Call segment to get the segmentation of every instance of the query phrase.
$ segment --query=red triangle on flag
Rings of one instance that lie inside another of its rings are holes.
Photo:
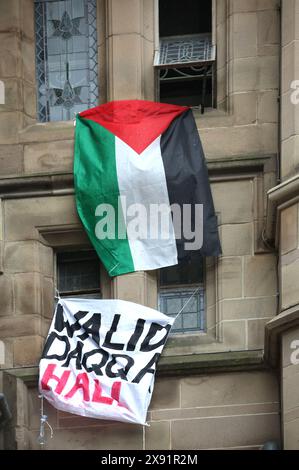
[[[160,135],[167,129],[172,121],[178,116],[190,108],[188,107],[142,100],[123,100],[119,101],[113,101],[85,111],[80,113],[80,117],[91,120],[99,124],[119,138],[132,148],[136,152],[140,154]]]

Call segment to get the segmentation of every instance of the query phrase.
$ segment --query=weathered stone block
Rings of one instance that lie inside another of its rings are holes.
[[[38,365],[40,360],[42,351],[43,343],[43,339],[39,336],[27,336],[20,338],[14,339],[14,367],[21,366],[29,366]]]
[[[39,334],[40,328],[40,317],[32,315],[24,316],[17,316],[11,315],[7,317],[0,317],[0,338],[7,338],[12,337],[25,336],[35,334]]]
[[[74,145],[73,141],[58,141],[60,142],[37,143],[25,145],[24,150],[24,168],[26,173],[39,173],[63,171],[72,171]]]
[[[21,44],[21,48],[22,70],[22,77],[28,82],[35,85],[35,45],[33,40],[23,37]]]
[[[283,46],[289,43],[294,39],[298,38],[298,34],[295,27],[296,23],[296,0],[290,0],[284,3],[282,10],[282,44]]]
[[[271,297],[261,297],[253,299],[239,299],[223,300],[221,303],[221,318],[224,320],[232,320],[254,318],[271,318],[275,316],[277,311],[277,299],[276,295]]]
[[[278,123],[278,94],[276,90],[268,91],[259,93],[258,96],[257,110],[258,114],[258,121],[264,123]]]
[[[234,114],[234,121],[236,125],[250,124],[256,123],[257,117],[257,105],[256,107],[257,93],[255,92],[251,92],[247,93],[244,92],[240,93],[236,93],[231,96],[231,108]]]
[[[40,243],[38,244],[39,260],[39,272],[40,272],[46,276],[51,277],[53,277],[54,273],[54,258],[55,260],[54,253],[52,247],[47,246]]]
[[[176,408],[180,407],[180,379],[164,379],[160,378],[162,379],[157,379],[155,386],[151,403],[150,409],[165,409]]]
[[[141,24],[140,19],[141,15],[140,8],[140,0],[112,0],[109,4],[109,13],[108,17],[110,20],[110,25],[109,32],[113,35],[133,33],[140,33],[140,28]]]
[[[264,349],[265,327],[266,323],[269,321],[269,317],[268,319],[258,319],[248,320],[247,324],[248,332],[248,349]]]
[[[259,71],[258,62],[256,57],[249,57],[245,58],[239,58],[232,61],[230,65],[230,71],[232,78],[231,86],[232,86],[231,92],[245,92],[254,91],[258,89],[259,79]]]
[[[33,240],[38,238],[38,231],[36,227],[49,226],[57,226],[62,225],[65,230],[68,225],[81,227],[76,210],[74,196],[57,196],[38,198],[34,198],[18,199],[5,201],[4,207],[5,221],[6,219],[5,230],[5,236],[6,240],[13,241]]]
[[[277,261],[275,256],[270,254],[260,255],[252,257],[246,257],[245,260],[244,284],[245,292],[245,297],[271,296],[277,294]]]
[[[20,76],[21,69],[19,45],[19,40],[17,36],[12,32],[2,33],[0,31],[0,54],[1,58],[0,65],[0,78],[16,77]],[[3,2],[0,3],[5,7]]]
[[[279,21],[279,12],[277,8],[272,10],[268,10],[258,11],[257,15],[258,25],[258,33],[257,35],[258,47],[268,45],[278,44],[280,39],[279,28],[280,28]]]
[[[23,82],[23,102],[24,112],[29,116],[34,119],[36,118],[36,87],[31,86],[26,83],[28,82]]]
[[[145,450],[165,450],[170,449],[170,422],[164,421],[166,422],[161,421],[159,422],[151,422],[149,427],[145,427]]]
[[[253,254],[253,230],[254,228],[252,223],[246,223],[244,224],[240,224],[222,225],[220,228],[220,233],[222,250],[223,256],[233,256],[246,255]]]
[[[212,190],[216,213],[219,213],[219,221],[220,225],[250,222],[253,220],[253,185],[252,180],[235,181],[231,181],[228,186],[227,182],[212,183]],[[225,199],[223,196],[225,194]]]
[[[242,259],[239,257],[231,257],[229,258],[222,258],[219,260],[218,271],[219,278],[218,285],[218,296],[220,300],[226,298],[233,298],[242,297]]]
[[[236,372],[234,373],[213,374],[197,377],[190,377],[182,379],[181,384],[181,398],[182,408],[202,407],[223,405],[230,405],[256,403],[269,403],[278,402],[279,398],[279,393],[277,379],[275,374],[267,372]]]
[[[54,298],[55,294],[54,289],[54,283],[52,278],[50,278],[44,277],[42,283],[42,308],[43,316],[52,320],[54,308]]]
[[[118,423],[104,426],[99,424],[99,426],[94,426],[90,428],[80,428],[80,427],[62,430],[63,429],[58,429],[54,434],[53,439],[49,439],[47,445],[48,450],[56,449],[67,450],[72,450],[75,448],[78,450],[87,450],[91,449],[98,450],[105,450],[109,448],[111,450],[121,450],[125,449],[130,450],[141,450],[143,447],[143,430],[142,426],[135,426]],[[31,448],[35,449],[39,446],[36,441],[36,434],[31,436]]]
[[[298,450],[299,446],[298,427],[299,429],[299,419],[295,419],[292,421],[284,424],[283,431],[284,446],[284,450]]]
[[[20,112],[14,111],[9,112],[0,112],[0,140],[2,144],[11,144],[18,143],[18,131],[21,126],[21,116]]]
[[[287,139],[282,142],[282,151],[281,164],[282,178],[286,178],[296,173],[299,162],[298,158],[299,152],[299,135],[293,135]]]
[[[147,41],[154,41],[155,31],[155,13],[154,11],[155,7],[154,2],[151,1],[153,0],[143,0],[143,25],[142,34]]]
[[[23,273],[21,274],[17,274],[13,276],[14,280],[14,293],[15,309],[15,313],[20,315],[29,314],[29,315],[34,314],[41,315],[41,296],[42,292],[41,287],[41,279],[39,274],[35,273]]]
[[[21,173],[23,168],[23,151],[22,146],[18,145],[0,145],[0,172],[1,176],[11,175]]]
[[[35,40],[34,16],[34,5],[32,1],[30,0],[22,0],[18,3],[20,3],[20,25],[22,30],[29,39]]]
[[[281,299],[282,309],[285,309],[291,306],[295,305],[299,303],[299,296],[298,283],[293,281],[299,279],[299,259],[287,265],[283,265],[281,269]]]
[[[12,314],[13,312],[13,295],[12,280],[11,276],[5,275],[0,275],[0,297],[1,301],[0,310],[0,315],[7,316]]]
[[[140,34],[123,34],[118,36],[113,36],[109,38],[109,47],[112,53],[110,55],[109,62],[109,71],[108,78],[109,88],[109,99],[113,100],[123,99],[124,95],[128,99],[135,99],[140,98],[142,94],[141,83],[141,60],[136,61],[136,57],[140,58],[142,54],[141,44],[142,40]],[[131,53],[128,55],[128,50]]]
[[[7,32],[15,29],[19,26],[20,18],[19,8],[20,0],[12,0],[9,3],[5,2],[0,2],[0,32]]]
[[[230,350],[242,350],[246,349],[246,325],[245,321],[223,321],[221,326],[222,328],[222,339],[225,347]]]
[[[259,82],[258,80],[259,89],[265,90],[266,89],[277,89],[279,85],[279,59],[278,54],[274,56],[263,56],[258,58]]]
[[[298,248],[298,208],[299,208],[298,204],[295,204],[281,211],[281,221],[280,225],[281,227],[280,242],[281,242],[280,246],[281,254],[285,254],[289,252]]]
[[[233,58],[239,58],[252,57],[257,55],[257,16],[256,12],[243,12],[234,14],[232,18],[233,48]]]
[[[173,449],[221,449],[225,448],[262,445],[268,440],[277,440],[280,436],[280,422],[279,413],[272,415],[254,415],[236,416],[213,418],[182,420],[174,421],[172,424],[171,436]]]
[[[7,273],[35,272],[39,272],[38,243],[29,241],[22,243],[5,243],[4,254],[4,267]]]
[[[258,1],[256,0],[232,0],[229,4],[230,10],[229,8],[229,13],[230,15],[235,13],[242,12],[242,13],[252,11],[254,12],[256,10]]]

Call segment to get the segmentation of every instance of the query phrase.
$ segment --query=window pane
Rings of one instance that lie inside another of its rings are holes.
[[[188,263],[180,264],[166,268],[160,269],[160,286],[165,287],[175,285],[202,284],[204,279],[204,270],[203,259],[199,254],[193,255],[192,259]]]
[[[88,251],[77,253],[68,252],[64,253],[58,253],[57,255],[58,289],[60,294],[67,293],[81,293],[93,291],[93,292],[100,291],[100,262],[95,252]]]
[[[38,119],[42,122],[57,120],[72,120],[75,114],[87,108],[96,106],[98,102],[97,71],[97,42],[96,19],[96,0],[61,0],[59,1],[36,1],[35,7],[36,55],[36,71],[38,87],[37,93],[38,109]]]
[[[211,6],[212,2],[211,0],[159,0],[159,26],[160,36],[168,36],[186,34],[206,33],[212,31],[212,10]]]
[[[177,317],[171,331],[173,333],[183,333],[195,331],[199,331],[204,329],[204,288],[200,287],[198,291],[194,294],[196,287],[192,289],[164,289],[160,291],[159,298],[159,307],[162,312],[172,317]],[[178,314],[183,307],[183,311],[179,315]]]

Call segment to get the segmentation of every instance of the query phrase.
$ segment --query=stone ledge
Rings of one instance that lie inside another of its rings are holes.
[[[30,174],[18,175],[14,175],[7,177],[0,178],[0,198],[7,199],[33,197],[68,194],[74,194],[73,179],[73,173],[67,172],[59,172],[55,173]],[[261,172],[261,173],[274,171],[275,163],[275,155],[257,155],[239,156],[216,159],[207,162],[211,182],[245,178],[254,173]]]
[[[53,173],[51,174],[25,175],[0,178],[0,198],[7,199],[46,196],[55,195],[70,194],[74,194],[73,179],[73,173]]]
[[[255,350],[251,351],[232,351],[216,353],[209,353],[186,355],[161,357],[158,365],[157,372],[157,376],[166,376],[189,375],[235,371],[254,369],[264,369],[265,365],[262,350]]]
[[[157,372],[157,377],[170,376],[180,376],[212,373],[257,370],[266,369],[262,350],[256,350],[252,351],[233,351],[217,353],[198,354],[178,356],[161,357],[158,365]],[[38,366],[33,367],[28,367],[8,369],[0,371],[15,377],[21,379],[29,386],[36,386],[38,379]]]

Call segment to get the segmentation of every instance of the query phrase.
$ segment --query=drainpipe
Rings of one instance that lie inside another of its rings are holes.
[[[0,392],[0,429],[3,429],[7,423],[11,420],[12,416],[7,400],[4,394]]]
[[[277,184],[279,185],[281,182],[281,166],[282,144],[282,125],[281,121],[282,113],[282,0],[277,7],[279,15],[279,43],[280,41],[279,48],[279,73],[278,106],[278,139],[277,160]]]
[[[282,145],[282,96],[281,98],[282,92],[282,0],[278,6],[277,4],[277,9],[279,16],[279,63],[278,94],[278,125],[277,150],[276,167],[277,174],[276,183],[277,187],[269,189],[267,196],[267,200],[266,219],[264,229],[262,235],[262,239],[266,246],[273,249],[275,244],[275,231],[274,227],[276,216],[276,210],[277,204],[275,204],[276,194],[275,189],[280,187],[281,183],[281,167]]]

